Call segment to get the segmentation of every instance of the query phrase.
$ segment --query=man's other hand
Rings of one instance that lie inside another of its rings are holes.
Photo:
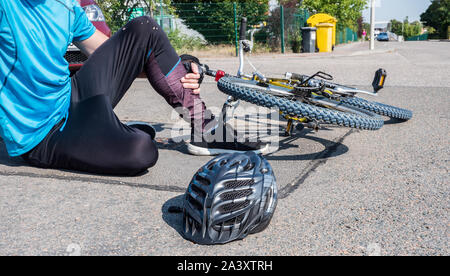
[[[196,63],[191,63],[191,66],[193,73],[189,73],[184,77],[181,80],[182,83],[184,88],[188,89],[192,89],[194,94],[200,94],[200,86],[199,82],[200,76],[198,66]]]

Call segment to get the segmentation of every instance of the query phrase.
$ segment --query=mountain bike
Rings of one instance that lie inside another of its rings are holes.
[[[374,112],[380,110],[383,105],[371,103],[354,96],[358,93],[371,93],[353,88],[331,83],[332,77],[321,71],[310,77],[298,74],[287,73],[285,78],[270,78],[263,75],[248,61],[255,71],[250,75],[244,74],[244,55],[252,50],[253,42],[246,40],[247,19],[242,17],[240,32],[239,53],[240,65],[236,76],[230,75],[221,70],[212,70],[206,65],[201,65],[206,75],[215,77],[219,90],[229,95],[223,107],[224,118],[228,112],[234,110],[241,100],[265,107],[279,109],[282,116],[288,121],[286,130],[286,134],[292,133],[294,122],[299,123],[318,130],[322,124],[328,124],[368,130],[378,130],[385,124],[382,117]],[[376,76],[379,90],[384,84],[386,76],[378,72]],[[371,111],[369,107],[377,106]]]

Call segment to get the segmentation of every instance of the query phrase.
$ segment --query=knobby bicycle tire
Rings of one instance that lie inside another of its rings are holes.
[[[218,83],[219,90],[237,99],[241,100],[261,106],[269,108],[277,107],[281,111],[287,114],[307,118],[329,124],[367,130],[378,130],[384,125],[384,121],[379,115],[367,116],[360,115],[333,110],[303,103],[302,102],[294,101],[281,97],[274,96],[264,91],[264,87],[258,88],[250,88],[243,85],[244,80],[234,77],[223,77]]]
[[[404,109],[388,105],[376,102],[369,101],[358,97],[351,98],[345,98],[340,101],[343,103],[364,109],[375,113],[381,115],[393,118],[404,120],[410,120],[413,116],[413,112],[409,110]]]

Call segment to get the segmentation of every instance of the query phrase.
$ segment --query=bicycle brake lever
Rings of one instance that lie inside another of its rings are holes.
[[[215,71],[211,70],[210,69],[208,65],[204,64],[200,64],[201,71],[202,69],[205,74],[206,75],[214,77],[215,75]]]
[[[253,43],[252,42],[247,40],[243,40],[242,43],[244,52],[249,53],[247,52],[251,52],[253,47]]]

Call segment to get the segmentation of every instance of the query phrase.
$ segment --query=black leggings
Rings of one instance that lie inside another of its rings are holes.
[[[46,168],[67,169],[102,174],[125,175],[136,175],[155,165],[158,158],[158,149],[149,134],[134,128],[122,124],[112,109],[117,105],[131,85],[141,72],[146,71],[148,77],[155,90],[166,98],[169,104],[175,107],[183,106],[190,110],[194,110],[193,101],[199,97],[194,95],[191,90],[182,88],[180,80],[187,72],[180,63],[180,59],[172,47],[167,37],[156,22],[149,17],[140,17],[131,21],[95,51],[79,72],[72,77],[72,99],[67,122],[63,121],[56,125],[43,141],[35,148],[23,156],[26,161],[35,166]],[[204,110],[204,105],[201,101],[200,110]]]

